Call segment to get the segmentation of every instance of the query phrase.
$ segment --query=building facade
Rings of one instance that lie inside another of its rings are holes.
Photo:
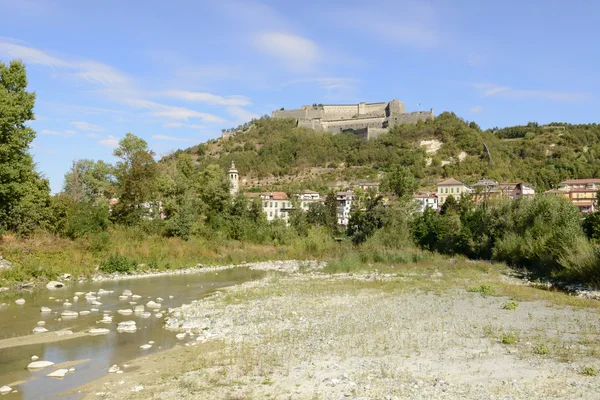
[[[413,196],[413,198],[419,206],[419,210],[422,214],[428,207],[434,211],[438,211],[438,195],[434,193],[426,192],[424,193],[418,193]]]
[[[469,187],[463,183],[453,178],[451,178],[441,182],[437,184],[437,188],[438,206],[441,207],[445,202],[449,196],[452,196],[458,200],[463,194],[468,193],[472,193]]]
[[[345,191],[336,193],[337,209],[337,217],[338,225],[347,226],[349,222],[353,199],[354,199],[354,195],[352,190]]]
[[[597,193],[600,188],[600,179],[596,178],[592,178],[588,179],[579,179],[567,180],[559,183],[557,192],[562,192],[564,197],[567,197],[581,212],[588,213],[595,212],[597,208]]]

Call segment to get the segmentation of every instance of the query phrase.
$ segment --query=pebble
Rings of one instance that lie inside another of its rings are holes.
[[[119,296],[119,300],[128,300],[129,298],[129,296],[124,295],[120,295],[122,296]]]
[[[72,306],[72,303],[68,302],[67,302],[63,303],[64,308],[65,307],[69,307]]]
[[[164,299],[160,297],[156,298],[157,303],[158,302],[160,302],[164,301]]]
[[[41,310],[40,308],[41,313],[49,313],[53,311],[50,308],[46,307],[41,307]]]
[[[138,300],[142,298],[142,296],[138,295],[132,295],[131,298],[132,296],[132,300]]]
[[[143,344],[145,345],[141,345],[140,348],[140,349],[145,350],[149,349],[153,346],[150,344]]]
[[[22,299],[18,299],[14,302],[18,305],[21,305],[25,304],[25,300],[21,298]]]
[[[169,299],[173,299],[174,297],[175,296],[171,295],[170,294]]]
[[[119,314],[124,315],[129,315],[133,314],[133,310],[129,309],[121,309],[117,311]]]
[[[145,319],[145,318],[149,318],[152,314],[149,312],[142,312],[140,316]]]
[[[36,361],[39,360],[39,357],[35,355],[34,354],[31,358],[32,361]]]
[[[66,310],[62,312],[61,315],[64,318],[74,318],[78,317],[79,313],[74,311]]]
[[[110,333],[110,330],[105,328],[93,328],[88,330],[88,333],[95,335],[106,334]]]
[[[163,316],[163,314],[159,312],[160,313],[156,313],[155,316],[157,318],[162,318]]]
[[[54,363],[50,361],[35,361],[28,364],[27,368],[30,369],[40,369],[48,367],[54,365]]]
[[[132,296],[132,294],[131,290],[124,290],[122,293],[123,296]]]
[[[92,312],[91,311],[83,310],[84,311],[80,311],[79,314],[82,315],[88,315]]]
[[[59,369],[47,375],[49,377],[60,378],[64,378],[64,376],[70,371],[67,369]]]
[[[116,365],[113,365],[113,366],[109,368],[108,372],[111,373],[115,373],[121,369]]]
[[[44,333],[49,332],[47,331],[49,330],[44,327],[39,326],[33,329],[33,331],[34,334]]]
[[[161,304],[155,302],[151,300],[146,305],[146,307],[154,309],[158,309],[161,308]]]
[[[0,394],[2,394],[2,395],[10,393],[12,390],[12,388],[8,386],[3,386],[1,387],[0,388]]]
[[[37,326],[45,326],[46,322],[44,321],[39,321],[37,324]]]
[[[186,335],[186,333],[178,333],[180,334],[176,334],[176,339],[181,340],[185,339]]]
[[[145,387],[141,385],[137,385],[132,388],[133,393],[134,392],[138,392],[143,390],[144,388]]]

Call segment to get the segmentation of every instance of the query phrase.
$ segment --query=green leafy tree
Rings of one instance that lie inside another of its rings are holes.
[[[109,198],[111,194],[110,190],[114,184],[113,175],[113,167],[101,160],[97,161],[86,159],[82,159],[74,161],[70,171],[65,174],[63,192],[70,197],[76,202],[85,201],[92,201]]]
[[[127,224],[134,224],[149,213],[145,203],[156,201],[156,181],[158,170],[153,158],[154,154],[148,147],[146,141],[128,132],[125,137],[119,142],[119,146],[114,150],[113,155],[121,159],[115,166],[116,190],[119,201],[113,208],[113,216],[119,222]]]
[[[413,173],[409,168],[402,166],[397,166],[385,175],[382,181],[381,186],[382,191],[392,193],[401,201],[408,201],[417,189],[419,185]]]
[[[385,225],[386,219],[386,213],[381,203],[382,198],[380,195],[375,197],[370,197],[365,200],[365,209],[355,209],[351,214],[347,230],[347,235],[350,237],[353,244],[358,245],[365,242],[370,237],[379,229],[380,229]]]
[[[26,90],[27,82],[25,66],[21,62],[13,61],[7,66],[0,61],[0,229],[6,229],[27,233],[48,223],[50,215],[50,198],[48,181],[44,179],[35,171],[35,167],[32,157],[29,152],[29,146],[36,135],[35,131],[26,125],[26,122],[34,119],[33,111],[36,95]]]

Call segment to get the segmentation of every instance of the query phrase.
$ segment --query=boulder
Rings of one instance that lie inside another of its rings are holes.
[[[50,308],[46,307],[41,307],[41,313],[49,313],[53,311]]]
[[[150,344],[143,344],[145,345],[141,345],[140,348],[140,349],[144,350],[147,350],[151,348],[153,346]]]
[[[28,364],[27,368],[30,369],[41,369],[54,365],[54,363],[49,361],[35,361]]]
[[[132,294],[131,290],[124,290],[122,293],[123,296],[132,296]]]
[[[110,333],[110,330],[105,328],[91,328],[93,329],[89,329],[88,332],[89,333],[93,335],[97,335],[106,334]]]
[[[66,310],[62,312],[61,315],[64,318],[74,318],[78,317],[79,313],[74,311]]]
[[[72,303],[68,302],[63,303],[63,306],[66,307],[71,307],[72,305]]]
[[[45,326],[46,322],[44,321],[39,321],[37,324],[37,326]]]
[[[78,313],[81,315],[88,315],[92,312],[91,311],[85,310],[81,311]]]
[[[132,295],[131,298],[132,296],[132,300],[138,300],[143,296],[137,295]]]
[[[46,288],[49,289],[55,289],[62,288],[65,286],[64,283],[56,281],[51,281],[46,284]]]
[[[34,327],[33,332],[35,334],[42,333],[49,332],[47,331],[49,330],[44,327],[39,326],[35,328]]]
[[[145,305],[136,305],[134,308],[134,312],[139,313],[144,312],[145,307],[143,306]]]
[[[25,304],[25,300],[21,298],[22,299],[18,299],[14,302],[18,305],[21,305]]]
[[[146,307],[153,309],[157,309],[161,308],[161,304],[155,302],[151,300],[146,305]]]
[[[64,376],[70,371],[67,369],[59,369],[47,375],[48,377],[59,378],[64,378]]]
[[[12,390],[12,388],[8,386],[4,386],[0,387],[0,394],[4,395],[10,393]]]
[[[133,310],[129,309],[119,309],[117,312],[122,315],[129,315],[133,314]]]
[[[186,335],[186,333],[180,333],[176,335],[176,339],[181,340],[185,339]]]

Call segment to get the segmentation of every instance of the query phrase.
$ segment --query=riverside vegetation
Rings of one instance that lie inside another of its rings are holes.
[[[363,264],[411,262],[434,256],[430,252],[505,262],[515,267],[528,269],[540,276],[598,284],[600,260],[597,242],[600,237],[600,218],[594,213],[584,220],[565,199],[547,197],[475,206],[469,198],[447,200],[439,215],[428,210],[422,215],[415,213],[410,196],[420,185],[440,175],[473,176],[480,174],[499,179],[527,179],[545,188],[566,177],[594,176],[600,168],[596,154],[600,149],[599,129],[595,125],[577,126],[561,125],[560,134],[534,124],[494,131],[482,131],[477,125],[445,112],[433,121],[396,127],[379,139],[368,142],[350,134],[335,135],[292,127],[291,121],[263,118],[248,125],[247,130],[225,141],[213,142],[175,153],[157,162],[144,140],[128,132],[113,153],[119,160],[114,166],[102,161],[78,160],[65,176],[64,191],[51,197],[47,181],[35,170],[28,148],[36,133],[25,123],[33,118],[35,94],[28,92],[25,68],[21,62],[0,65],[0,227],[3,233],[0,251],[15,266],[0,270],[0,286],[37,279],[50,280],[65,272],[86,278],[97,271],[129,273],[136,270],[181,268],[199,263],[216,264],[289,258],[335,260],[349,255]],[[262,176],[267,169],[278,175],[302,168],[340,163],[366,171],[385,170],[381,189],[390,195],[390,203],[384,206],[381,196],[361,192],[347,230],[341,232],[336,223],[336,202],[330,191],[325,202],[305,212],[291,212],[289,226],[279,221],[268,224],[257,201],[249,201],[241,195],[231,199],[223,165],[234,159],[242,172]],[[428,167],[424,150],[413,144],[417,138],[438,137],[444,144]],[[464,161],[443,166],[438,162],[460,150],[470,154]],[[559,141],[551,157],[538,155],[545,144],[555,139]],[[518,157],[526,163],[517,171],[508,167]],[[120,199],[109,209],[110,198]]]

